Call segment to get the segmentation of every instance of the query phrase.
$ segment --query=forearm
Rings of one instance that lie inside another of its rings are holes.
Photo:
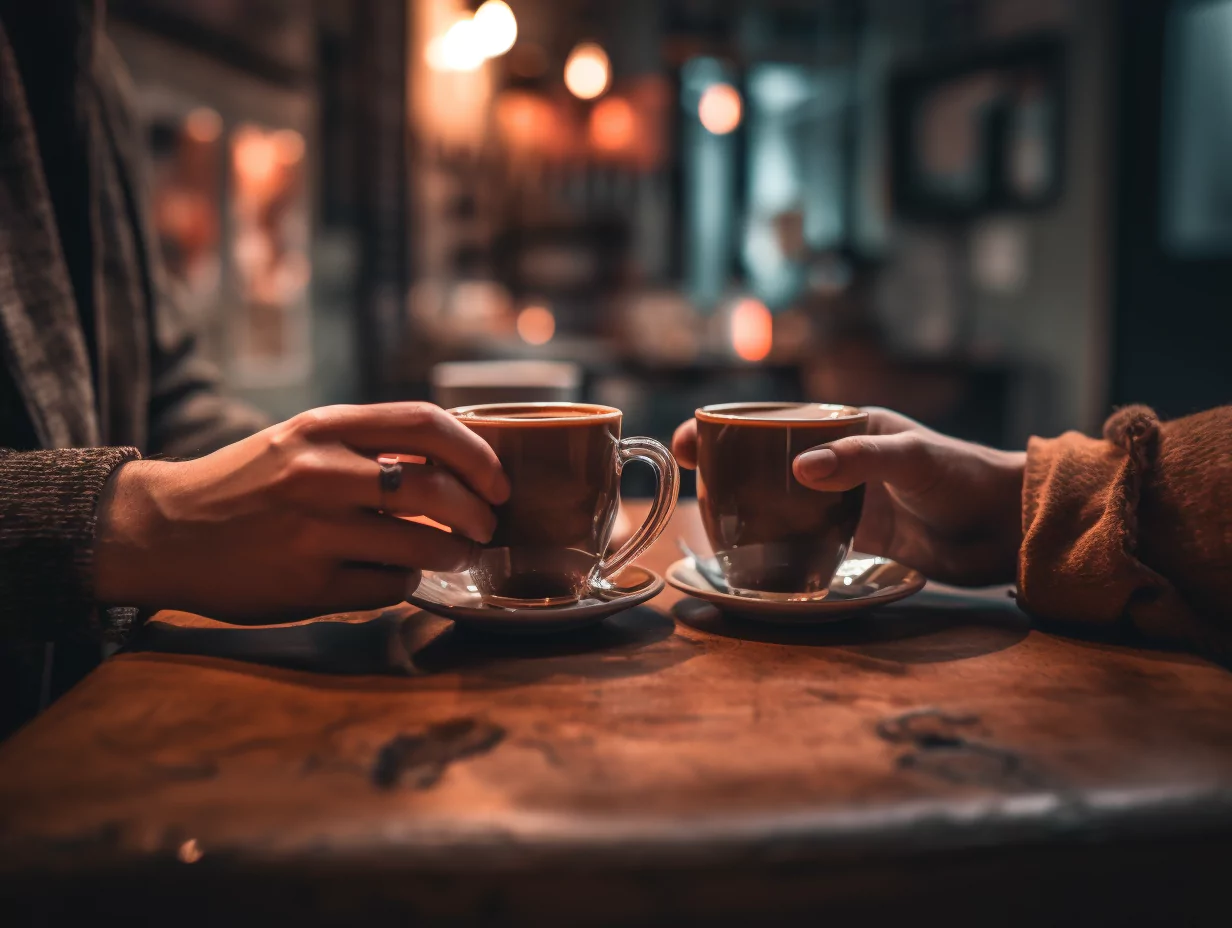
[[[1232,596],[1232,411],[1224,408],[1162,425],[1149,409],[1135,407],[1120,411],[1107,422],[1103,441],[1071,433],[1052,440],[1031,440],[1023,494],[1023,542],[1019,565],[1019,595],[1023,607],[1040,617],[1110,625],[1126,624],[1150,635],[1184,639],[1223,650],[1232,640],[1228,611]]]
[[[93,448],[19,452],[0,450],[0,633],[6,640],[45,640],[62,635],[88,633],[111,638],[121,629],[113,628],[107,616],[96,609],[94,552],[99,508],[106,496],[111,477],[118,467],[140,456],[133,448]]]

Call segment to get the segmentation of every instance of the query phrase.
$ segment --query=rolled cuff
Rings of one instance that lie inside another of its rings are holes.
[[[1040,618],[1133,629],[1153,637],[1186,639],[1219,646],[1168,580],[1137,558],[1138,510],[1143,484],[1151,479],[1159,445],[1160,425],[1154,413],[1144,407],[1129,407],[1107,421],[1102,441],[1071,432],[1054,439],[1033,438],[1029,443],[1023,490],[1023,539],[1018,568],[1019,605]]]
[[[0,620],[9,639],[38,641],[85,633],[110,641],[124,637],[131,625],[131,610],[97,610],[94,597],[93,557],[99,500],[116,468],[141,456],[135,448],[86,448],[20,452],[0,451]]]

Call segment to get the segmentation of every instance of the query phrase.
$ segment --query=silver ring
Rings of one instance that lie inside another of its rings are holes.
[[[381,513],[388,512],[387,496],[397,492],[401,485],[403,476],[403,466],[401,462],[393,461],[391,462],[378,462],[380,469],[379,476],[379,482],[381,498]]]

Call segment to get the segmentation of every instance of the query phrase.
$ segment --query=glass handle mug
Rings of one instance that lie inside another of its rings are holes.
[[[644,437],[633,437],[620,440],[615,447],[617,477],[629,461],[639,461],[650,465],[656,474],[656,494],[647,518],[624,545],[614,553],[601,559],[590,574],[589,585],[597,593],[617,592],[619,588],[611,580],[632,562],[646,552],[663,532],[674,510],[679,495],[679,467],[672,453],[658,441]]]

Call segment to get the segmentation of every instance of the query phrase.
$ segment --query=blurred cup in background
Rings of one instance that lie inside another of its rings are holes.
[[[580,367],[574,363],[530,360],[443,362],[431,369],[432,401],[443,408],[495,403],[557,402],[579,402],[582,398],[582,373]]]

